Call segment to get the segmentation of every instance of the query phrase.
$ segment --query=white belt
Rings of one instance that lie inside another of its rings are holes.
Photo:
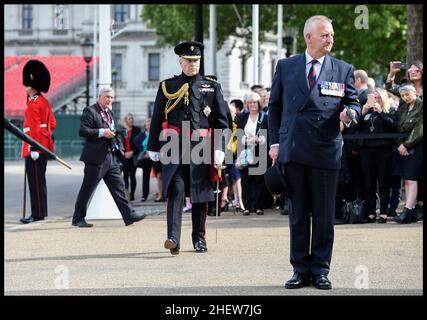
[[[28,127],[24,128],[23,127],[23,131],[24,133],[30,131],[30,128]],[[40,124],[40,127],[43,128],[43,127],[47,127],[47,124]]]

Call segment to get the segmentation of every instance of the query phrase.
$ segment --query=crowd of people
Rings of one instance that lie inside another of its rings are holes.
[[[354,72],[355,84],[362,112],[362,120],[347,127],[342,122],[341,129],[343,136],[349,135],[353,138],[344,139],[342,163],[337,194],[336,218],[341,219],[342,207],[346,202],[362,201],[364,210],[364,222],[386,223],[389,216],[399,223],[408,223],[420,220],[423,216],[422,187],[422,168],[421,163],[423,155],[422,142],[423,119],[422,112],[423,85],[422,80],[423,66],[421,62],[417,61],[409,65],[406,76],[401,78],[399,83],[394,82],[395,75],[401,70],[395,66],[400,62],[390,62],[390,70],[383,88],[375,86],[375,81],[369,77],[366,71],[359,69]],[[247,215],[253,214],[262,215],[267,208],[277,208],[283,216],[287,214],[286,197],[271,195],[266,188],[263,175],[249,175],[248,171],[254,164],[242,166],[237,162],[237,143],[244,148],[253,148],[255,157],[259,156],[259,144],[269,143],[267,134],[259,134],[259,129],[267,129],[270,88],[258,84],[253,86],[241,99],[233,99],[228,103],[229,111],[229,128],[234,132],[238,129],[244,130],[244,135],[240,142],[235,137],[229,141],[228,150],[233,152],[234,163],[225,165],[219,203],[219,215],[224,211],[232,210]],[[124,140],[125,156],[123,171],[125,185],[130,200],[135,200],[136,178],[136,168],[142,168],[142,203],[148,200],[150,193],[150,179],[153,175],[156,179],[158,190],[153,199],[157,202],[163,202],[161,164],[150,159],[147,152],[147,147],[151,118],[145,119],[142,130],[134,125],[133,114],[128,114],[123,118],[127,133]],[[405,193],[405,205],[400,215],[396,214],[403,192]],[[216,203],[209,203],[208,215],[216,216]],[[190,199],[186,197],[183,212],[190,212],[192,207]],[[398,138],[386,135],[405,132],[410,136]],[[272,165],[271,158],[267,156],[268,168]],[[356,138],[354,134],[360,134],[360,138]],[[374,137],[382,134],[378,139]]]

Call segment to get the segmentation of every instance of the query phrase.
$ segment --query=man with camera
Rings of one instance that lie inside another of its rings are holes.
[[[130,225],[145,218],[145,214],[141,215],[137,215],[125,197],[124,186],[124,181],[120,173],[120,162],[123,161],[123,145],[120,139],[117,138],[111,107],[114,99],[114,90],[108,87],[100,89],[97,103],[84,109],[81,118],[81,123],[79,131],[79,135],[86,139],[80,160],[85,163],[84,176],[81,188],[76,201],[72,224],[73,226],[82,227],[92,227],[92,224],[88,224],[85,220],[87,205],[90,198],[100,180],[103,178],[122,216],[126,226]]]

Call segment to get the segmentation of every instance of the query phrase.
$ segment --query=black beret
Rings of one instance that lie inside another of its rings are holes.
[[[179,44],[174,48],[174,52],[181,57],[185,58],[186,59],[200,59],[201,57],[201,52],[204,47],[203,43],[202,43],[195,41],[187,41]]]
[[[37,60],[29,60],[26,64],[23,69],[23,86],[29,86],[33,88],[42,92],[48,92],[50,85],[51,80],[49,71],[46,67],[41,61]]]

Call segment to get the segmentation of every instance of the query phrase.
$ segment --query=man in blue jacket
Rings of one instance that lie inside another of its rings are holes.
[[[324,16],[312,16],[305,22],[304,35],[307,47],[305,53],[278,61],[273,79],[269,104],[268,131],[270,142],[269,154],[273,160],[283,163],[284,171],[287,176],[291,193],[289,208],[290,240],[290,261],[294,270],[292,278],[284,284],[286,289],[293,289],[312,284],[319,289],[331,289],[332,285],[328,278],[332,253],[334,233],[333,224],[338,177],[340,167],[343,141],[340,132],[340,121],[347,123],[360,118],[360,107],[354,85],[354,67],[329,55],[333,45],[334,31],[330,19]]]

